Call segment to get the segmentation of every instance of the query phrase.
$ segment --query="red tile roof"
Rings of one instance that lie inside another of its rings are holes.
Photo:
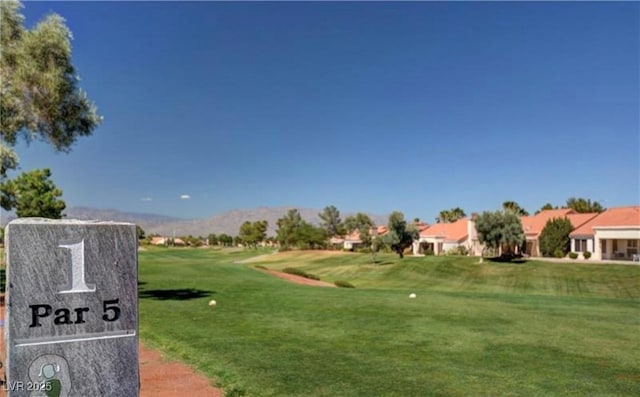
[[[567,215],[567,217],[570,221],[571,222],[574,229],[574,230],[580,227],[595,217],[599,215],[600,214],[596,212],[594,213],[576,213]]]
[[[565,217],[570,214],[574,214],[573,210],[567,208],[563,209],[545,210],[533,216],[522,216],[521,220],[524,232],[529,237],[537,237],[545,226],[548,221],[554,218],[560,218]]]
[[[468,237],[468,218],[463,218],[451,223],[437,223],[430,226],[420,232],[420,237],[427,238],[442,238],[446,241],[453,241],[460,242]]]
[[[570,235],[570,237],[579,236],[594,236],[594,228],[603,227],[617,227],[631,226],[640,227],[640,206],[630,206],[628,207],[618,207],[610,208],[596,216],[573,231]]]

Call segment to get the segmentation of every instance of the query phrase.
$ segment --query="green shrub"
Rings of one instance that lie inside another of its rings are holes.
[[[458,246],[448,250],[446,253],[446,255],[459,255],[464,256],[468,255],[468,251],[466,247],[464,246]]]
[[[569,255],[570,258],[572,259],[576,259],[578,258],[578,254],[574,252],[570,252]]]
[[[589,259],[591,256],[592,255],[591,252],[587,251],[585,251],[583,252],[583,256],[585,259]]]
[[[540,235],[539,240],[541,254],[544,256],[554,256],[560,258],[565,256],[570,250],[570,243],[569,234],[574,229],[571,223],[566,217],[549,219],[546,224]],[[557,254],[559,250],[561,254]]]
[[[434,253],[433,249],[429,248],[424,251],[424,254],[428,256],[433,255],[434,255]]]
[[[346,281],[341,280],[337,280],[333,283],[338,287],[345,288],[354,288],[356,287],[352,284]]]
[[[285,273],[299,276],[310,279],[316,280],[320,280],[320,277],[316,275],[310,274],[300,269],[294,268],[286,268],[282,270]]]

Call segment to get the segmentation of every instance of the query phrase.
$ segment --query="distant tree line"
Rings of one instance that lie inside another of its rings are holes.
[[[358,251],[371,253],[374,263],[378,252],[382,251],[395,252],[401,259],[405,252],[419,236],[417,225],[421,224],[419,218],[415,218],[412,223],[407,222],[402,212],[395,211],[389,217],[384,234],[378,235],[378,228],[367,214],[360,212],[342,219],[340,212],[335,206],[329,205],[318,214],[319,224],[315,225],[302,219],[300,212],[296,209],[288,210],[277,222],[276,236],[267,237],[268,224],[266,220],[251,222],[246,220],[239,228],[237,237],[226,234],[209,234],[207,238],[188,236],[179,238],[187,245],[197,247],[205,242],[209,245],[223,247],[240,246],[256,248],[260,245],[278,245],[281,250],[302,249],[322,249],[331,248],[331,239],[349,237],[359,240]],[[473,214],[479,242],[492,252],[499,252],[508,257],[525,250],[525,237],[521,217],[530,214],[515,201],[504,201],[500,210]],[[541,234],[539,241],[541,254],[545,256],[565,256],[569,250],[569,234],[573,228],[567,218],[549,219]],[[597,201],[573,197],[568,199],[565,208],[570,208],[577,212],[600,212],[605,210]],[[437,223],[450,223],[455,222],[467,216],[464,210],[459,207],[441,211],[436,219]],[[547,202],[536,214],[543,210],[558,209]],[[137,226],[138,239],[145,239],[144,230]],[[147,236],[149,241],[153,236]]]

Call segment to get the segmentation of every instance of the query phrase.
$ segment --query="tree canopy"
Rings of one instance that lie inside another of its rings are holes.
[[[516,202],[514,201],[504,201],[502,205],[504,211],[510,211],[520,216],[527,216],[530,214]]]
[[[280,245],[284,248],[288,248],[296,244],[296,232],[301,226],[303,221],[299,212],[297,209],[290,209],[285,215],[277,220],[277,238]]]
[[[510,211],[499,211],[494,212],[486,211],[476,217],[475,224],[478,235],[479,242],[484,244],[489,248],[497,249],[504,247],[508,253],[512,252],[514,247],[519,246],[525,241],[524,233],[519,215]]]
[[[395,211],[389,216],[388,225],[388,233],[384,236],[383,240],[391,249],[393,251],[398,254],[400,258],[403,258],[405,249],[409,247],[418,236],[418,230],[412,225],[408,225],[404,218],[404,214],[401,212]]]
[[[465,218],[466,214],[463,209],[458,207],[454,208],[440,211],[439,215],[436,219],[436,223],[452,223],[460,219]]]
[[[335,206],[331,205],[324,208],[324,210],[320,213],[318,215],[321,220],[320,226],[326,231],[327,236],[331,237],[336,236],[341,236],[345,233],[344,226],[340,217],[340,212]]]
[[[550,256],[563,257],[570,251],[570,240],[569,235],[573,229],[573,226],[568,218],[562,217],[564,218],[555,218],[548,220],[540,235],[539,239],[540,251],[543,256],[552,257]]]
[[[323,228],[315,226],[303,220],[297,209],[291,209],[281,218],[277,222],[278,229],[276,233],[278,242],[283,249],[287,249],[296,248],[305,249],[309,248],[314,249],[325,247],[327,238],[326,232]]]
[[[355,231],[358,231],[362,245],[366,248],[370,248],[372,242],[372,238],[370,230],[375,225],[371,219],[367,214],[358,212],[355,216],[350,216],[345,219],[344,226],[347,232],[351,233]]]
[[[590,199],[571,197],[566,201],[566,207],[570,208],[579,213],[585,213],[602,212],[606,209],[597,201],[593,201]]]
[[[78,85],[79,79],[71,60],[71,34],[62,17],[56,14],[50,14],[31,30],[24,28],[24,17],[20,12],[21,4],[15,0],[0,1],[0,95],[0,177],[6,176],[7,171],[18,166],[18,158],[12,148],[22,136],[27,142],[36,139],[48,142],[56,151],[68,151],[78,137],[90,135],[102,119],[97,113],[95,105],[88,99],[86,94]]]
[[[240,227],[238,235],[243,242],[247,245],[253,247],[257,247],[257,245],[266,239],[266,234],[268,226],[268,222],[265,220],[253,222],[245,221]]]
[[[0,206],[6,210],[15,209],[17,217],[41,217],[54,219],[58,219],[62,218],[62,213],[66,206],[65,202],[58,198],[62,196],[62,191],[56,187],[50,179],[51,173],[49,169],[38,169],[20,174],[16,179],[6,181],[0,184]]]
[[[220,245],[225,246],[231,246],[233,243],[233,237],[224,233],[223,233],[218,236],[217,235],[217,240]]]

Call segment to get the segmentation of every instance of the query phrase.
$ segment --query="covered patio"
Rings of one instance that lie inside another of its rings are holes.
[[[594,229],[594,258],[605,260],[623,260],[636,261],[640,260],[639,252],[640,244],[640,226],[612,227],[600,227],[596,226]]]
[[[596,243],[596,252],[599,251],[601,260],[617,260],[640,261],[639,249],[640,245],[640,238],[634,239],[623,239],[601,238],[597,238]]]

